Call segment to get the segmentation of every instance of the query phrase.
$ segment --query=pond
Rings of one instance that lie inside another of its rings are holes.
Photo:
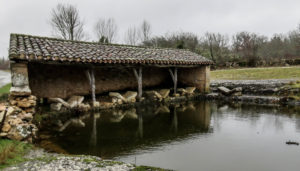
[[[71,154],[85,154],[98,156],[107,159],[112,159],[132,163],[139,165],[147,165],[177,170],[207,170],[222,171],[226,170],[230,171],[235,170],[262,170],[266,171],[285,170],[298,170],[300,167],[300,147],[295,145],[286,145],[286,141],[292,140],[300,142],[300,114],[288,108],[280,107],[275,107],[240,105],[219,104],[214,102],[208,102],[200,101],[166,106],[158,104],[136,108],[128,109],[97,112],[77,118],[72,119],[63,123],[55,130],[57,136],[49,139],[52,145],[58,147],[65,152]]]

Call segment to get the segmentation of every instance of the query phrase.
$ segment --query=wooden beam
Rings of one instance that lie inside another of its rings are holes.
[[[92,68],[86,71],[86,73],[87,77],[89,81],[90,88],[92,99],[92,104],[94,105],[96,101],[95,88],[95,82],[94,69]]]
[[[139,68],[138,73],[136,69],[137,68],[133,68],[133,71],[135,76],[138,83],[138,98],[140,102],[142,98],[142,68],[140,65]]]
[[[169,69],[170,74],[172,78],[174,86],[174,94],[178,93],[177,92],[177,66],[176,68],[175,66],[174,71],[170,68]]]

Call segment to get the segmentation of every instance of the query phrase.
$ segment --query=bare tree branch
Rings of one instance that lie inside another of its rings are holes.
[[[136,27],[132,27],[130,28],[126,31],[124,39],[126,41],[124,42],[130,45],[136,45],[138,44],[139,36],[138,29]]]
[[[83,23],[80,19],[79,14],[79,12],[77,8],[69,4],[58,4],[55,9],[52,9],[51,17],[52,16],[50,23],[53,29],[53,31],[55,35],[64,39],[71,40],[82,40],[85,36],[83,30]]]
[[[114,19],[113,18],[105,19],[100,18],[97,22],[94,29],[95,29],[95,32],[99,41],[107,39],[109,44],[110,43],[111,43],[116,39],[118,28],[116,24]]]
[[[151,25],[145,20],[144,20],[140,27],[140,38],[142,42],[148,41],[150,39],[151,33]]]

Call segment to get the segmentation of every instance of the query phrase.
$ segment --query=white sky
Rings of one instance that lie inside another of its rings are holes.
[[[201,36],[206,32],[218,32],[230,35],[240,31],[248,31],[271,36],[275,33],[285,33],[295,29],[300,22],[300,0],[0,0],[0,57],[8,55],[9,37],[10,33],[19,33],[46,36],[52,36],[51,32],[51,28],[49,24],[51,9],[55,7],[59,2],[73,4],[79,9],[81,18],[85,21],[85,30],[89,35],[92,41],[94,37],[93,27],[98,18],[107,18],[111,17],[115,19],[118,25],[119,31],[118,38],[120,43],[122,43],[124,33],[129,27],[139,25],[145,19],[151,24],[153,35],[162,35],[167,32],[182,31],[192,32]]]

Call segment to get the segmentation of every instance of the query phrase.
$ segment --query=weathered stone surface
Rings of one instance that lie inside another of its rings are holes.
[[[157,100],[161,101],[163,99],[161,95],[161,93],[160,95],[157,91],[151,90],[153,91],[145,91],[145,94],[148,99],[153,100]]]
[[[137,92],[131,91],[127,91],[123,96],[125,100],[126,103],[132,103],[136,102],[136,100]]]
[[[162,97],[164,99],[168,97],[170,93],[170,89],[163,89],[159,90],[159,93]]]
[[[92,106],[96,108],[100,107],[100,102],[96,101],[94,102],[92,102]]]
[[[188,92],[183,88],[178,88],[177,91],[179,94],[184,95]]]
[[[60,111],[62,106],[62,103],[53,103],[51,104],[50,105],[50,109],[54,111]]]
[[[187,87],[186,90],[187,94],[193,94],[196,89],[196,87]]]
[[[80,104],[77,106],[79,110],[87,112],[85,111],[87,111],[91,109],[91,106],[88,104],[80,103],[82,104]],[[98,103],[99,103],[99,102],[98,101]],[[97,106],[97,103],[96,104]]]
[[[12,114],[13,112],[14,114],[15,109],[12,107],[7,107],[6,117]],[[4,119],[5,112],[6,106],[5,106],[3,111],[0,112],[0,122],[1,124]]]
[[[2,128],[3,133],[4,132],[8,132],[11,128],[11,125],[7,123],[5,123]]]
[[[211,99],[218,99],[219,95],[219,93],[210,93],[206,95],[206,98]]]
[[[242,92],[240,91],[238,92],[234,92],[230,95],[235,96],[242,96]]]
[[[27,86],[23,86],[25,87],[11,87],[10,90],[10,95],[17,96],[27,96],[31,95],[31,91],[29,87]]]
[[[26,108],[33,107],[36,105],[36,101],[34,100],[21,100],[23,101],[18,101],[17,104],[18,107]]]
[[[124,98],[120,93],[116,92],[109,92],[109,96],[111,97],[115,97],[124,101],[126,100]]]
[[[49,98],[48,101],[51,102],[58,103],[62,103],[62,105],[68,108],[70,108],[70,107],[69,103],[68,103],[62,99],[60,98]]]
[[[225,95],[229,95],[231,91],[231,90],[225,87],[221,86],[222,87],[218,87],[218,89],[221,93]]]
[[[106,102],[101,102],[100,105],[100,107],[105,108],[110,108],[114,106],[114,103]]]
[[[19,118],[23,120],[30,121],[34,118],[33,117],[32,113],[25,113],[23,114],[19,114]]]
[[[242,92],[243,88],[242,90],[242,87],[236,87],[232,89],[231,92]]]
[[[12,126],[14,126],[22,123],[22,120],[20,118],[16,117],[11,117],[8,119],[8,123]]]
[[[5,132],[1,132],[0,135],[0,137],[6,137],[8,134]]]
[[[77,106],[83,102],[84,98],[84,96],[71,96],[68,100],[67,102],[71,108],[77,107]]]

